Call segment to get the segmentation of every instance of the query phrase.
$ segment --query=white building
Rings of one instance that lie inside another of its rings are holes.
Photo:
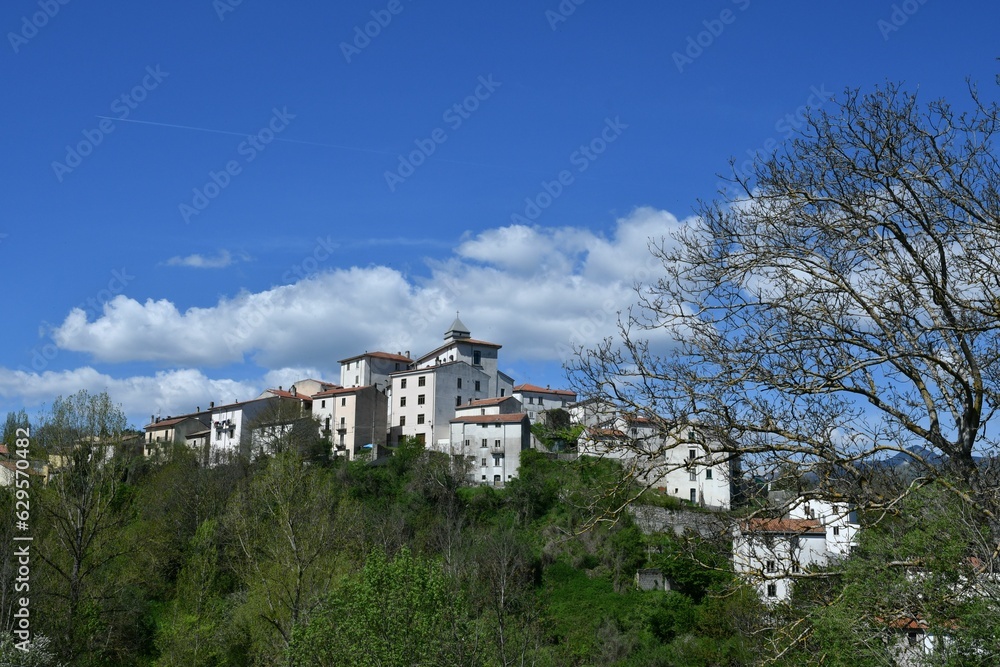
[[[553,389],[530,384],[522,384],[513,387],[513,395],[522,403],[524,412],[528,414],[531,423],[537,423],[545,411],[558,408],[565,409],[576,402],[576,393],[568,390]]]
[[[500,404],[496,403],[489,413],[483,414],[485,407],[476,406],[462,411],[462,415],[450,420],[450,444],[449,453],[453,456],[462,456],[468,460],[470,480],[499,487],[517,476],[521,452],[530,447],[530,424],[527,414],[519,412],[509,413],[499,413]]]
[[[412,361],[409,357],[409,351],[404,355],[400,353],[393,354],[379,351],[366,353],[340,360],[340,385],[344,387],[353,387],[373,385],[385,390],[391,383],[391,374],[408,369]]]
[[[450,448],[450,420],[455,414],[455,409],[471,400],[511,396],[513,392],[513,380],[497,368],[499,344],[473,339],[464,324],[457,317],[444,337],[445,344],[433,351],[418,358],[411,369],[391,373],[391,442],[396,444],[402,436],[411,436],[443,452]]]
[[[577,444],[580,455],[617,459],[637,483],[701,506],[730,510],[739,476],[739,461],[722,451],[720,442],[712,437],[710,432],[693,426],[663,430],[662,426],[644,417],[619,413],[607,401],[591,400],[571,405],[569,409],[573,421],[587,426]]]
[[[375,385],[334,388],[315,394],[312,403],[312,416],[319,421],[320,432],[331,443],[334,455],[347,457],[353,459],[364,450],[366,445],[381,446],[386,444],[388,397]]]
[[[790,601],[795,578],[812,567],[823,567],[836,560],[846,557],[855,543],[858,527],[856,517],[847,505],[802,498],[795,500],[786,507],[786,514],[781,518],[754,518],[743,521],[736,527],[733,542],[734,570],[757,589],[762,599],[769,604]]]

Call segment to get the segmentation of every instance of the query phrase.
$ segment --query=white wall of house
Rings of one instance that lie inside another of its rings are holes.
[[[733,543],[735,572],[755,586],[762,600],[769,604],[786,602],[790,600],[795,576],[814,566],[825,566],[830,556],[826,550],[825,535],[820,528],[810,532],[802,532],[794,528],[769,530],[756,532],[745,527],[737,528]]]
[[[525,414],[473,415],[463,417],[457,417],[451,421],[450,452],[453,456],[462,456],[470,461],[469,473],[471,481],[482,484],[502,486],[517,476],[520,463],[520,452],[530,447],[530,426]]]
[[[512,393],[522,403],[524,412],[528,415],[531,422],[535,423],[542,419],[543,412],[553,409],[565,409],[576,401],[576,393],[564,390],[556,390],[528,385],[520,385],[513,387]]]

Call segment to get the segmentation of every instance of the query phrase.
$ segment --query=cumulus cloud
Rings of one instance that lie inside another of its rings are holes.
[[[145,423],[151,414],[163,416],[190,413],[199,407],[206,409],[211,401],[232,401],[252,398],[270,386],[266,381],[236,381],[229,379],[212,379],[195,369],[184,369],[160,372],[150,376],[136,376],[116,378],[89,367],[64,371],[37,373],[0,368],[0,398],[18,400],[25,407],[35,409],[50,403],[56,396],[68,396],[82,389],[95,393],[107,391],[112,400],[120,404],[135,426]]]
[[[63,349],[86,353],[101,362],[154,362],[171,366],[215,367],[250,360],[265,368],[336,368],[336,360],[368,350],[425,352],[436,347],[457,309],[475,337],[503,343],[507,360],[564,361],[573,345],[589,345],[614,332],[618,312],[634,303],[633,283],[655,279],[658,269],[647,248],[648,239],[666,237],[683,223],[669,213],[643,207],[618,220],[610,234],[603,235],[578,227],[549,228],[512,225],[467,236],[446,260],[429,262],[430,276],[416,280],[385,266],[354,267],[330,270],[272,289],[222,298],[214,305],[180,311],[169,299],[138,301],[121,294],[103,305],[103,312],[92,322],[82,309],[74,309],[54,332],[54,341]]]
[[[249,258],[242,253],[238,258],[234,258],[230,251],[223,249],[215,257],[198,254],[192,254],[185,257],[176,256],[169,259],[164,263],[168,266],[176,266],[192,268],[212,269],[225,268],[233,264],[237,261],[245,261]]]

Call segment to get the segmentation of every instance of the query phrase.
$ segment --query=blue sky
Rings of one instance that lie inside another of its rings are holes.
[[[656,277],[644,243],[681,225],[699,199],[714,198],[730,156],[740,160],[789,136],[804,105],[821,107],[845,89],[899,80],[926,100],[943,97],[965,105],[968,76],[995,100],[1000,7],[988,2],[911,2],[767,3],[757,0],[680,3],[579,0],[485,4],[419,0],[271,3],[260,0],[205,0],[106,7],[75,0],[15,0],[0,9],[1,28],[4,214],[0,227],[0,261],[6,305],[0,359],[0,410],[30,409],[82,388],[109,391],[138,426],[151,414],[178,414],[215,401],[242,399],[305,375],[337,380],[337,360],[368,350],[424,352],[437,344],[458,309],[474,336],[503,344],[501,366],[519,382],[564,385],[561,363],[573,345],[592,343],[612,331],[615,312],[631,303],[631,283]]]

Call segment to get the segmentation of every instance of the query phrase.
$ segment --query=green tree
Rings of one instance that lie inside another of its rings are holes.
[[[228,541],[232,564],[243,585],[245,599],[236,613],[254,637],[254,650],[259,660],[274,664],[291,640],[293,630],[326,595],[335,575],[340,537],[337,520],[338,495],[329,470],[306,463],[293,452],[284,452],[267,461],[266,466],[232,496],[222,522]]]
[[[301,667],[405,667],[421,665],[453,665],[457,667],[483,664],[477,651],[475,631],[468,624],[463,600],[445,575],[439,562],[415,556],[406,548],[390,559],[379,549],[370,554],[361,573],[345,580],[333,590],[329,598],[310,618],[308,624],[297,628],[289,653],[289,663]]]
[[[67,398],[58,398],[34,435],[44,442],[55,471],[45,490],[33,490],[33,502],[38,503],[38,553],[41,563],[38,573],[41,589],[38,619],[44,632],[52,636],[64,657],[78,664],[106,664],[113,657],[129,654],[135,646],[133,633],[136,616],[133,599],[127,594],[130,582],[122,576],[123,567],[134,546],[124,538],[125,528],[135,515],[134,490],[125,479],[133,456],[127,442],[126,417],[105,392],[93,395],[83,390]]]

